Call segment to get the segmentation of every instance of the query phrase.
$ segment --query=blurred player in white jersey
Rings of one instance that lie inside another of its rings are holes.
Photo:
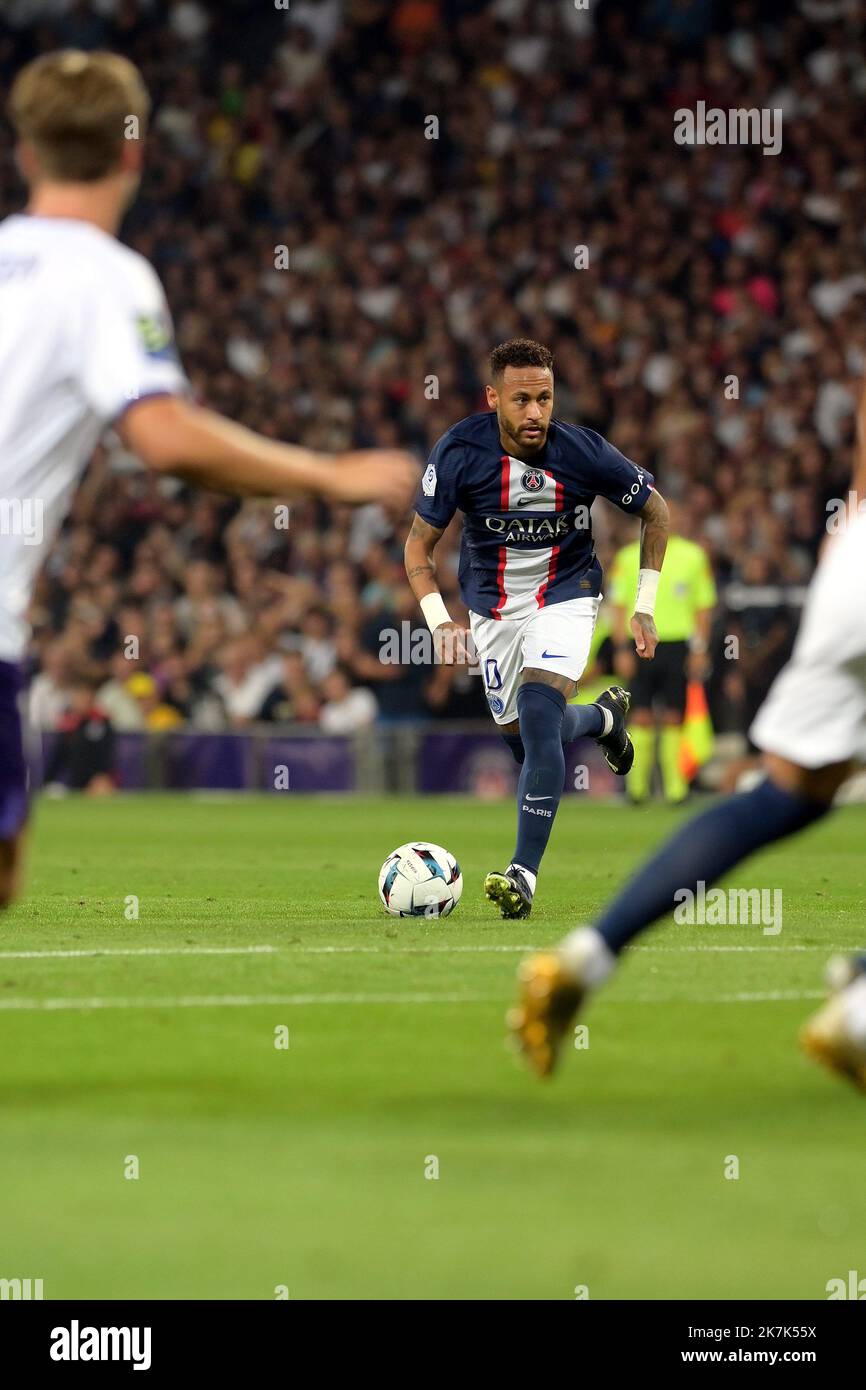
[[[0,223],[0,495],[3,510],[0,543],[0,907],[15,897],[27,809],[26,775],[17,699],[28,634],[26,614],[38,572],[65,517],[76,486],[104,429],[111,424],[146,467],[213,489],[245,495],[285,496],[302,492],[345,504],[389,498],[397,507],[410,501],[418,475],[410,455],[388,449],[329,456],[270,440],[193,404],[174,348],[172,324],[160,283],[149,263],[116,240],[118,226],[139,185],[150,100],[136,67],[116,54],[68,51],[44,55],[22,70],[13,85],[8,109],[18,136],[17,160],[31,191],[27,210]]]
[[[553,951],[530,956],[519,967],[520,1000],[509,1016],[510,1029],[531,1067],[541,1076],[550,1074],[579,1005],[613,972],[619,955],[638,934],[672,909],[684,889],[694,892],[701,881],[707,887],[754,851],[803,829],[828,813],[837,791],[866,756],[866,392],[861,403],[859,455],[844,529],[828,539],[811,586],[791,660],[775,681],[752,726],[751,738],[763,750],[766,780],[750,792],[727,798],[685,826],[634,876],[592,927],[578,927]],[[800,1038],[806,1051],[866,1091],[866,953],[834,958],[828,967],[829,1000],[803,1027]]]

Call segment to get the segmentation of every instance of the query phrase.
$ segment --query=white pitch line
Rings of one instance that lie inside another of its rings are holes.
[[[711,997],[697,1002],[741,1003],[803,1001],[821,999],[826,997],[827,990],[814,990],[810,991],[792,991],[744,992],[717,996],[715,999]]]
[[[801,991],[785,991],[743,992],[728,994],[693,996],[663,995],[650,995],[646,994],[622,996],[613,995],[605,1001],[615,1005],[654,1004],[667,1006],[685,1004],[693,1005],[782,1002],[812,1001],[826,998],[827,990]]]
[[[409,946],[355,945],[333,945],[289,946],[277,948],[289,954],[370,954],[393,955],[438,954],[471,953],[516,953],[544,949],[537,945],[521,945],[498,945]]]
[[[716,945],[706,944],[668,947],[644,946],[636,948],[642,952],[665,953],[715,952],[727,953],[732,952],[826,952],[862,952],[864,948],[862,943],[858,945],[807,945],[790,943],[792,944],[762,945]]]
[[[193,996],[159,997],[115,997],[22,999],[8,998],[0,1000],[0,1011],[71,1011],[251,1007],[277,1006],[288,1007],[358,1005],[503,1004],[500,996],[444,994],[392,993],[373,994],[359,993],[329,993],[325,994]],[[727,1004],[811,1001],[825,997],[823,991],[770,991],[698,996],[651,996],[647,995],[613,996],[609,1002],[622,1005],[649,1004],[661,1005],[700,1004]]]
[[[125,957],[144,956],[197,955],[233,955],[274,953],[278,948],[268,945],[255,945],[239,947],[157,947],[135,948],[95,948],[86,950],[0,951],[0,960],[6,959],[89,958],[104,956],[121,956]]]
[[[395,955],[473,953],[522,953],[550,949],[550,942],[529,944],[425,946],[336,945],[290,946],[275,948],[290,954],[372,954]],[[864,951],[864,944],[854,945],[808,945],[790,944],[768,945],[719,945],[703,944],[684,946],[636,946],[635,951],[654,953],[732,952],[809,952],[813,951],[840,952]]]
[[[366,954],[388,956],[475,954],[522,954],[548,948],[549,943],[524,944],[384,946],[380,945],[332,945],[288,946],[258,945],[231,947],[202,946],[186,947],[103,948],[66,950],[0,951],[0,960],[89,959],[104,957],[129,957],[255,955],[349,955]],[[807,945],[782,943],[774,945],[724,945],[702,944],[682,946],[637,946],[632,949],[635,954],[654,953],[678,954],[685,953],[716,953],[861,952],[864,945]]]
[[[382,994],[366,994],[335,993],[331,994],[188,996],[164,997],[116,997],[24,999],[7,998],[0,1000],[0,1011],[54,1011],[112,1009],[159,1009],[275,1006],[409,1004],[443,1004],[495,1002],[485,997],[449,994],[386,993]]]

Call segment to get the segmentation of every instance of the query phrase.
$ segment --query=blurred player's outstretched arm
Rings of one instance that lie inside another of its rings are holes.
[[[285,496],[300,492],[343,503],[382,502],[403,511],[411,500],[418,472],[410,454],[391,449],[327,455],[272,441],[192,403],[175,348],[171,318],[158,277],[144,259],[115,240],[122,216],[137,193],[151,101],[137,68],[117,54],[69,51],[41,55],[17,75],[10,98],[10,114],[19,138],[15,155],[31,191],[21,238],[33,243],[32,265],[24,262],[42,296],[42,315],[58,316],[58,336],[75,365],[77,389],[84,408],[99,426],[120,420],[117,427],[127,445],[152,470],[174,473],[203,487],[246,495]],[[126,129],[133,116],[137,124],[134,139]]]
[[[410,454],[395,450],[368,450],[331,455],[273,441],[181,397],[166,395],[138,401],[126,410],[118,429],[127,446],[152,470],[178,475],[188,482],[211,489],[245,495],[283,496],[295,493],[313,494],[334,502],[353,503],[381,501],[402,510],[412,498],[419,472]]]

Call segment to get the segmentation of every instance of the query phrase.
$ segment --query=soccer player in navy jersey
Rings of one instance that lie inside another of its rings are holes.
[[[485,892],[506,919],[529,916],[541,860],[549,839],[563,787],[565,768],[563,744],[582,736],[596,738],[612,771],[625,776],[633,762],[633,748],[624,727],[630,695],[614,685],[590,705],[569,705],[586,664],[601,596],[602,572],[593,545],[590,508],[597,495],[641,519],[640,579],[631,627],[639,658],[652,659],[658,641],[652,613],[668,532],[667,507],[649,475],[594,431],[553,418],[553,357],[547,348],[528,339],[513,339],[491,353],[491,383],[485,388],[490,411],[472,415],[451,427],[434,446],[418,492],[415,517],[405,547],[406,574],[446,662],[471,659],[470,631],[493,718],[521,768],[517,794],[518,822],[516,849],[507,870],[486,875]],[[469,631],[450,618],[435,579],[434,548],[457,510],[464,516],[459,573],[461,596],[470,614]]]

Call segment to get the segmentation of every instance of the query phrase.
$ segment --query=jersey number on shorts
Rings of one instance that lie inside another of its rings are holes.
[[[501,688],[503,683],[502,678],[495,658],[488,658],[485,663],[485,681],[487,690],[497,690]]]

